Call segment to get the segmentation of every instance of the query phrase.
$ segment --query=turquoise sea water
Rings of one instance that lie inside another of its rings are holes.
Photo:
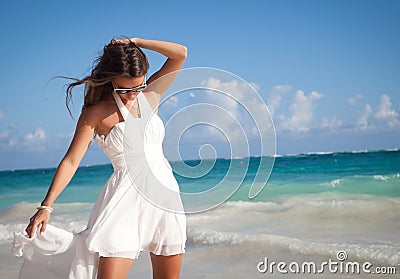
[[[391,151],[361,152],[307,154],[279,156],[275,159],[275,163],[266,187],[254,201],[274,201],[275,197],[294,196],[301,194],[334,193],[347,194],[367,194],[375,196],[400,197],[400,151],[395,150]],[[56,169],[37,169],[31,170],[0,171],[0,210],[20,203],[36,203],[42,201]],[[112,165],[97,165],[99,166],[80,167],[71,182],[57,200],[58,203],[70,203],[74,202],[93,203],[104,184],[113,171]],[[225,159],[218,159],[213,168],[208,174],[200,178],[186,178],[175,174],[182,191],[190,191],[190,189],[203,190],[212,187],[222,179],[231,162]],[[250,184],[259,166],[260,158],[250,158],[249,168],[242,184],[238,191],[230,200],[238,200],[249,201],[247,196]],[[194,160],[186,162],[191,165],[197,165],[198,161]],[[174,170],[174,162],[170,162],[172,166]],[[237,178],[232,174],[232,180]],[[240,158],[233,161],[240,161]]]
[[[400,216],[400,150],[385,150],[385,151],[328,153],[279,156],[275,157],[275,164],[266,187],[255,199],[248,200],[249,186],[257,170],[260,158],[250,158],[250,164],[244,180],[238,191],[223,205],[213,210],[187,216],[188,246],[190,250],[211,246],[223,249],[230,245],[247,252],[249,246],[260,247],[267,250],[278,247],[304,254],[333,254],[340,248],[357,257],[392,264],[400,263]],[[42,201],[56,169],[37,169],[35,170],[0,171],[0,241],[11,241],[14,232],[25,228],[35,207]],[[113,170],[111,164],[98,166],[80,167],[69,185],[57,199],[51,221],[55,225],[71,231],[78,231],[84,229],[92,206],[106,181]],[[194,180],[175,174],[182,191],[214,187],[223,177],[230,164],[234,171],[225,183],[237,183],[235,173],[241,171],[240,159],[231,160],[219,159],[207,175]],[[198,161],[188,161],[189,165],[197,165]],[[174,162],[170,162],[173,169],[177,169]]]

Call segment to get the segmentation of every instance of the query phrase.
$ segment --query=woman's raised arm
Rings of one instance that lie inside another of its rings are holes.
[[[45,198],[40,205],[52,207],[53,203],[71,180],[77,169],[93,138],[95,128],[97,124],[95,117],[90,115],[90,109],[86,109],[81,115],[77,123],[74,136],[68,150],[58,166]],[[38,225],[42,224],[40,232],[44,232],[47,224],[50,218],[50,212],[46,210],[39,210],[30,218],[30,222],[26,229],[26,231],[30,238],[34,235]]]
[[[138,47],[158,52],[163,55],[167,57],[167,59],[159,70],[152,75],[147,81],[150,90],[160,94],[161,95],[166,91],[176,77],[179,71],[182,67],[186,59],[187,55],[187,47],[183,45],[177,43],[158,40],[151,40],[139,38],[131,38],[133,39],[119,40],[116,41],[123,42],[133,41]],[[153,84],[152,83],[161,77],[164,77]]]

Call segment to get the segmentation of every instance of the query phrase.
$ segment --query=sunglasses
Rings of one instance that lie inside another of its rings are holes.
[[[146,80],[146,76],[143,83],[144,84],[131,88],[114,88],[116,87],[114,83],[112,82],[113,87],[115,92],[118,94],[126,94],[130,92],[136,93],[137,92],[141,92],[147,88]]]

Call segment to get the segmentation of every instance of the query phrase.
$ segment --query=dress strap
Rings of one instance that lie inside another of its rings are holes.
[[[137,100],[141,114],[141,118],[145,117],[146,118],[147,118],[152,115],[153,111],[146,97],[143,93],[144,92],[140,92],[137,96]],[[113,91],[113,96],[124,119],[126,121],[129,114],[130,113],[128,109],[123,103],[119,95]]]
[[[128,109],[123,103],[119,95],[113,91],[113,95],[118,107],[122,115],[124,120],[126,121],[129,114],[129,110]]]
[[[142,92],[138,95],[140,102],[140,108],[143,116],[144,115],[146,117],[150,117],[153,113],[154,111],[147,99],[147,98],[143,92]]]

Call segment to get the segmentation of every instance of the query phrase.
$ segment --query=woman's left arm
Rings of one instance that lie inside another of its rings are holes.
[[[149,89],[154,91],[162,95],[167,89],[176,77],[182,67],[187,56],[187,48],[183,45],[171,42],[156,40],[150,40],[138,38],[134,38],[133,41],[138,47],[147,49],[158,52],[166,56],[167,59],[160,69],[151,76],[147,81],[149,85]],[[151,85],[151,83],[163,76],[166,76],[155,83],[156,84]]]

